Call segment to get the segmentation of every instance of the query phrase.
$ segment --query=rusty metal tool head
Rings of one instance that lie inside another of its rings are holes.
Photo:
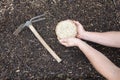
[[[33,27],[32,23],[40,21],[46,19],[44,18],[45,14],[41,15],[31,18],[28,22],[27,20],[26,23],[22,24],[17,28],[13,34],[16,35],[18,35],[23,29],[23,28],[27,26],[33,33],[36,37],[41,43],[48,51],[57,61],[58,63],[62,61],[57,55],[49,46],[39,34],[35,28]]]

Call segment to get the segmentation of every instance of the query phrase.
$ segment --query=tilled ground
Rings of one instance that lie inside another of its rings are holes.
[[[55,27],[58,22],[62,20],[69,19],[77,20],[81,22],[84,26],[84,28],[88,31],[95,31],[99,32],[112,31],[120,31],[120,0],[1,0],[0,3],[0,80],[14,79],[17,80],[36,80],[34,79],[41,80],[74,80],[78,80],[76,79],[85,80],[104,80],[104,79],[93,67],[87,59],[79,49],[75,47],[71,48],[67,48],[59,44],[58,40],[56,38],[55,31]],[[33,24],[34,26],[41,35],[45,40],[52,48],[62,59],[63,60],[61,63],[57,63],[53,58],[47,51],[39,42],[28,28],[26,28],[17,36],[13,35],[13,33],[18,26],[33,17],[44,13],[46,13],[46,20],[39,22]],[[88,44],[89,44],[95,48],[100,51],[105,55],[114,63],[118,66],[120,67],[120,49],[107,47],[93,43],[88,42]],[[115,4],[112,2],[115,1]]]

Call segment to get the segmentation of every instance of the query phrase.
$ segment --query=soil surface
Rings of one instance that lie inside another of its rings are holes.
[[[59,44],[59,43],[56,37],[55,31],[55,27],[58,22],[63,20],[70,19],[77,20],[81,22],[81,23],[87,31],[101,32],[110,31],[120,31],[120,0],[0,0],[0,80],[104,80],[105,78],[100,75],[93,67],[86,57],[85,56],[77,47],[67,48]],[[31,31],[27,28],[26,28],[17,36],[13,35],[13,33],[17,28],[20,24],[24,23],[28,20],[35,16],[43,14],[44,12],[45,14],[46,20],[35,23],[33,25],[44,39],[59,56],[60,58],[61,56],[62,61],[61,63],[57,63],[56,61],[48,52],[36,38]],[[97,44],[89,42],[86,42],[96,49],[100,51],[106,56],[115,64],[120,67],[120,49],[107,47]]]

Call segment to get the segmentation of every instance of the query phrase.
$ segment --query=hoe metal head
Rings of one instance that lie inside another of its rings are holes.
[[[31,18],[28,22],[27,20],[26,23],[21,24],[15,31],[13,34],[17,36],[24,28],[24,27],[28,27],[30,24],[40,21],[47,19],[44,17],[46,15],[44,14]]]

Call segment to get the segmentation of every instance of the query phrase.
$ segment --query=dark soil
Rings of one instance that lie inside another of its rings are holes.
[[[69,19],[77,20],[81,22],[84,26],[84,28],[88,31],[95,31],[99,32],[112,31],[120,31],[120,0],[0,0],[0,80],[36,80],[34,79],[41,80],[75,80],[104,80],[105,78],[100,75],[93,67],[84,55],[77,47],[67,48],[59,44],[58,40],[56,38],[55,31],[55,27],[58,22],[62,20]],[[13,33],[18,26],[23,23],[24,23],[31,18],[38,15],[42,14],[46,12],[46,20],[33,24],[34,26],[41,35],[45,40],[52,48],[62,59],[63,60],[61,63],[57,63],[54,59],[35,37],[31,31],[27,28],[26,28],[17,36],[13,35]],[[115,64],[120,67],[120,49],[107,47],[93,43],[88,42],[88,45],[89,44],[104,54]],[[115,1],[115,4],[112,2]]]

